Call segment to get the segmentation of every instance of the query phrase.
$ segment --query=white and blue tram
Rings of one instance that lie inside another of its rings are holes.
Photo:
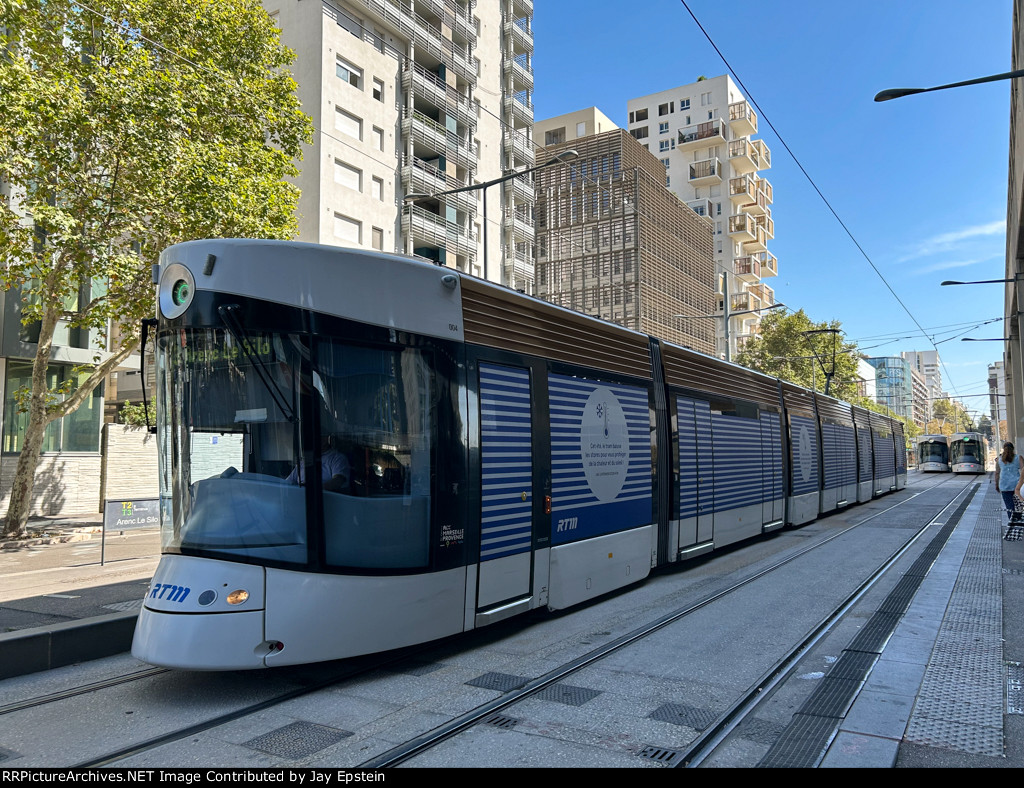
[[[970,474],[982,474],[986,472],[987,450],[987,442],[982,434],[975,432],[956,433],[950,437],[950,465],[953,473]]]
[[[906,485],[906,456],[901,423],[742,368],[418,259],[290,242],[219,240],[184,243],[165,250],[159,266],[156,349],[163,553],[138,621],[132,654],[149,663],[187,669],[244,669],[320,661],[376,652],[465,632],[535,608],[563,609],[643,579],[654,569],[884,494]]]
[[[917,455],[918,469],[922,472],[951,472],[950,458],[949,437],[939,434],[937,435],[922,435],[917,438]]]

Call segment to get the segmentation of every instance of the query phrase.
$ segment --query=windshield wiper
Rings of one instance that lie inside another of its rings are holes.
[[[268,392],[278,407],[289,421],[294,423],[298,421],[294,411],[287,403],[287,399],[284,393],[274,380],[263,361],[251,349],[248,333],[238,320],[234,310],[240,309],[238,305],[224,305],[217,309],[226,327],[238,344],[246,358],[257,373]]]

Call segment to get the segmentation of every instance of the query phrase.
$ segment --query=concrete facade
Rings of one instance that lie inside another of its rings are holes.
[[[301,166],[300,240],[418,255],[509,286],[533,289],[533,184],[510,181],[487,194],[472,190],[439,197],[433,195],[498,178],[508,170],[532,167],[532,0],[492,0],[486,2],[423,0],[265,0],[264,4],[281,28],[283,42],[298,53],[293,69],[304,110],[311,115],[318,133]]]

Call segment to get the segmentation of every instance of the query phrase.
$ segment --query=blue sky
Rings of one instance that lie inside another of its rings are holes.
[[[874,94],[887,87],[926,87],[1011,71],[1012,0],[864,0],[860,3],[801,0],[752,1],[686,0],[761,111],[759,133],[772,150],[773,167],[764,174],[773,185],[775,238],[768,246],[778,259],[779,277],[769,281],[778,300],[818,321],[840,319],[848,336],[873,356],[932,348],[787,153],[782,138],[916,320],[939,342],[945,390],[959,393],[968,406],[987,412],[986,398],[967,396],[985,391],[988,363],[1002,359],[1001,343],[944,341],[980,322],[1002,317],[1002,285],[939,287],[940,280],[1000,279],[1004,274],[1010,83],[1005,81],[873,103]],[[627,100],[729,72],[680,0],[645,0],[633,4],[603,0],[536,0],[534,18],[535,115],[537,120],[595,105],[625,129]],[[970,330],[972,337],[1003,337],[1001,322]],[[908,337],[888,344],[880,335]]]

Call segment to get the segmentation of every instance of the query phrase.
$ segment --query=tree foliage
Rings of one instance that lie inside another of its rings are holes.
[[[40,326],[31,391],[24,397],[29,423],[4,532],[22,531],[31,497],[31,484],[46,423],[70,413],[136,346],[141,318],[154,314],[151,268],[163,247],[201,237],[293,237],[297,227],[294,211],[299,192],[284,179],[295,174],[303,143],[311,142],[312,126],[300,109],[288,67],[293,59],[259,0],[92,0],[85,6],[70,0],[0,0],[0,105],[0,234],[0,280],[5,288],[21,288],[23,321]],[[73,390],[49,391],[45,381],[55,328],[61,323],[94,331],[102,344],[112,326],[121,344],[109,355],[97,353],[89,376]],[[77,299],[84,282],[94,284],[89,300]]]
[[[781,378],[806,388],[824,392],[829,378],[829,395],[850,402],[857,394],[857,347],[843,337],[839,321],[817,323],[811,320],[802,309],[794,313],[781,314],[778,310],[767,314],[761,320],[760,333],[737,356],[738,363],[766,374]]]
[[[801,310],[793,313],[770,312],[761,321],[759,335],[738,354],[737,362],[742,365],[809,389],[824,392],[828,381],[828,392],[831,396],[869,410],[882,413],[902,422],[908,443],[922,431],[912,420],[903,418],[884,405],[858,394],[857,382],[859,378],[857,367],[860,354],[855,343],[845,340],[839,321],[815,323]]]

